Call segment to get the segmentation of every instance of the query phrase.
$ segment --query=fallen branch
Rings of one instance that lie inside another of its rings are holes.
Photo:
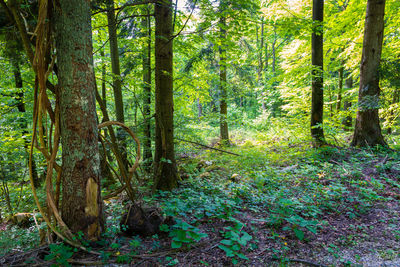
[[[304,264],[309,266],[318,267],[328,267],[325,265],[313,262],[307,260],[299,259],[289,259],[291,258],[287,259],[287,261],[291,262],[295,262]],[[275,261],[280,260],[279,258],[270,258],[269,260]]]
[[[178,138],[174,138],[177,140],[184,142],[186,142],[200,146],[205,147],[209,149],[215,150],[221,152],[237,156],[243,156],[232,152],[220,149],[212,147],[199,143],[192,141],[182,139]]]

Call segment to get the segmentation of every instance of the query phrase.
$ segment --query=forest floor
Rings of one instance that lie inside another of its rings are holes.
[[[163,266],[364,266],[400,266],[400,156],[397,151],[388,150],[341,148],[329,146],[318,149],[310,149],[310,143],[278,138],[270,141],[242,140],[238,139],[228,150],[241,156],[236,156],[208,149],[198,150],[194,153],[193,148],[183,149],[178,153],[179,170],[182,178],[179,188],[171,192],[161,192],[154,196],[147,196],[142,200],[148,205],[155,205],[162,209],[166,216],[172,216],[176,222],[171,226],[163,225],[161,233],[148,237],[128,237],[120,234],[119,223],[125,208],[122,196],[105,202],[108,230],[102,243],[92,249],[101,255],[96,255],[80,252],[60,243],[23,252],[24,248],[9,249],[7,254],[0,258],[0,265],[52,265]],[[7,240],[7,235],[0,233],[0,249]]]

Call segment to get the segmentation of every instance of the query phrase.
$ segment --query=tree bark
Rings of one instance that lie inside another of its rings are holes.
[[[54,8],[54,27],[58,65],[58,75],[60,98],[60,121],[62,148],[62,208],[62,218],[73,233],[83,232],[86,238],[90,240],[98,240],[103,227],[102,204],[100,193],[100,160],[98,146],[98,136],[95,97],[95,84],[92,51],[92,42],[91,13],[89,1],[79,0],[59,0]]]
[[[360,73],[360,81],[358,103],[358,108],[354,133],[351,145],[364,147],[378,145],[387,146],[382,134],[380,125],[378,112],[379,108],[379,100],[380,92],[378,71],[380,63],[382,48],[384,25],[385,0],[368,0],[367,6],[364,33],[363,48]]]
[[[174,142],[173,107],[173,56],[172,23],[172,15],[173,11],[172,0],[160,0],[155,5],[155,19],[156,23],[155,36],[155,99],[156,121],[155,141],[154,178],[154,189],[165,190],[171,190],[176,187],[179,177],[177,171],[176,163],[175,159]]]
[[[227,36],[226,29],[226,19],[224,14],[225,7],[224,1],[220,0],[220,29],[219,27],[220,35],[220,42],[221,44],[219,48],[219,54],[220,58],[219,62],[220,74],[220,133],[221,143],[224,145],[229,145],[229,136],[227,118],[227,75],[226,52],[226,40]]]
[[[311,134],[313,141],[313,145],[318,147],[326,143],[325,141],[323,127],[323,107],[324,103],[323,94],[323,25],[322,27],[323,18],[324,0],[313,0],[313,22],[314,24],[312,36],[312,92],[311,115]]]
[[[149,173],[152,162],[151,137],[151,120],[150,116],[151,110],[151,30],[150,17],[147,16],[142,19],[142,29],[144,32],[143,34],[146,40],[143,46],[142,56],[143,74],[143,79],[144,101],[143,105],[144,117],[144,130],[143,153],[144,169]],[[147,15],[150,13],[147,7]]]

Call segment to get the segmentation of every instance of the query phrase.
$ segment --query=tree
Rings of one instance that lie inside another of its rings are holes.
[[[156,24],[155,31],[155,102],[156,120],[155,143],[154,170],[154,188],[162,190],[170,190],[177,186],[178,176],[175,158],[174,144],[173,91],[173,61],[172,14],[173,9],[171,0],[161,0],[156,2],[155,7],[155,22]]]
[[[324,133],[322,123],[323,125],[323,107],[324,103],[323,94],[323,24],[322,26],[323,18],[324,0],[313,0],[313,21],[312,44],[312,93],[311,116],[311,135],[313,139],[313,146],[320,146],[325,144]]]
[[[379,80],[379,75],[378,71],[381,57],[384,27],[384,22],[385,0],[368,0],[365,20],[363,46],[360,73],[360,79],[358,103],[358,108],[354,133],[351,146],[373,146],[378,145],[387,146],[387,145],[382,135],[381,130],[378,111],[379,107],[379,97],[380,93]]]
[[[149,16],[149,7],[145,7],[144,10],[146,10],[145,14],[146,16],[142,18],[143,35],[145,38],[145,43],[143,44],[142,53],[143,79],[143,83],[144,99],[143,103],[144,121],[144,130],[143,153],[143,160],[145,165],[145,169],[148,171],[152,161],[151,138],[151,125],[150,121],[151,103],[151,20]]]
[[[109,38],[112,75],[113,84],[112,84],[114,95],[114,100],[116,119],[118,122],[125,123],[124,112],[124,105],[122,93],[121,76],[119,54],[118,42],[117,31],[117,25],[115,16],[114,5],[114,0],[106,0],[107,8],[107,17]],[[125,168],[128,168],[127,149],[125,139],[123,136],[124,132],[122,129],[118,128],[117,134],[118,138],[122,145],[122,159],[124,163]]]
[[[62,200],[62,219],[73,233],[83,232],[86,238],[93,240],[99,239],[103,227],[102,208],[102,203],[100,195],[100,160],[98,148],[98,136],[95,101],[95,79],[93,67],[91,28],[91,14],[89,1],[79,0],[59,0],[54,8],[54,26],[57,55],[60,107],[60,112],[62,147],[62,181],[63,185]]]
[[[227,27],[226,22],[225,13],[224,15],[225,9],[225,4],[223,0],[220,0],[220,19],[219,23],[220,39],[219,55],[220,81],[220,134],[221,142],[224,146],[229,144],[229,138],[227,118],[227,73],[226,50],[226,41],[227,37],[226,28]]]

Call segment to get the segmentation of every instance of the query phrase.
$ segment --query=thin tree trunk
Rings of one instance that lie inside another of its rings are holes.
[[[274,32],[274,39],[272,45],[272,69],[273,75],[275,78],[276,74],[276,44],[277,38],[276,27],[274,24],[273,28]]]
[[[26,111],[24,100],[23,85],[22,77],[19,64],[18,59],[14,57],[11,60],[13,66],[13,70],[15,82],[15,85],[20,91],[16,93],[15,98],[18,104],[17,105],[18,110],[21,114],[20,124],[20,128],[21,128],[24,141],[24,147],[28,154],[31,140],[28,137],[28,121],[24,118],[24,114]],[[33,157],[32,159],[32,175],[35,187],[39,187],[41,183],[37,172],[36,163]]]
[[[151,120],[150,116],[151,110],[151,26],[151,22],[150,17],[144,17],[142,20],[142,27],[144,31],[144,36],[146,37],[146,41],[144,45],[143,44],[142,59],[143,70],[144,98],[143,108],[144,114],[144,130],[143,151],[143,155],[144,167],[146,171],[150,172],[152,161],[151,138]],[[147,15],[150,13],[147,7]]]
[[[229,138],[227,118],[227,75],[226,52],[226,40],[227,36],[226,29],[226,19],[223,13],[225,9],[223,0],[220,0],[220,10],[221,14],[220,21],[220,40],[221,44],[219,48],[220,62],[219,60],[220,74],[220,133],[221,143],[224,145],[229,145]]]
[[[395,91],[393,93],[392,103],[391,104],[393,105],[399,102],[399,90],[395,89]],[[393,120],[394,118],[394,112],[393,108],[390,112],[389,120]],[[392,124],[387,130],[387,132],[389,135],[392,134]]]
[[[314,24],[312,36],[312,92],[311,115],[311,135],[313,139],[313,145],[318,147],[326,143],[325,141],[323,127],[323,107],[324,103],[323,94],[323,25],[322,27],[323,18],[324,0],[313,0],[313,20]]]
[[[92,42],[91,13],[89,1],[79,0],[59,0],[54,8],[54,25],[58,65],[58,78],[60,89],[60,112],[62,152],[62,218],[73,233],[83,232],[84,236],[90,240],[99,240],[103,227],[102,206],[100,186],[100,160],[98,146],[98,136],[95,97],[95,84],[92,51]]]
[[[342,65],[339,69],[339,78],[338,91],[337,100],[336,111],[339,112],[341,108],[342,96],[343,84],[343,80],[344,70],[343,63],[342,61]]]
[[[197,98],[197,104],[198,114],[198,118],[201,118],[203,115],[203,110],[202,105],[199,98]]]
[[[379,98],[380,94],[379,81],[379,74],[378,74],[381,56],[382,48],[384,25],[385,0],[368,0],[367,5],[364,33],[363,48],[360,73],[360,82],[358,104],[358,108],[355,129],[351,146],[373,146],[378,145],[387,146],[382,134],[380,124],[378,111],[379,109]]]
[[[116,120],[122,123],[126,122],[125,121],[124,116],[124,105],[123,100],[121,80],[120,69],[119,53],[117,31],[114,7],[114,0],[107,0],[107,17],[109,37],[111,63],[113,83],[114,101],[115,106]],[[117,138],[121,143],[121,148],[122,159],[124,162],[125,169],[128,165],[127,156],[127,150],[126,141],[124,137],[125,132],[120,128],[118,128],[117,133]]]
[[[258,71],[257,75],[258,74],[257,80],[260,81],[262,77],[263,68],[264,62],[263,56],[264,42],[264,20],[262,17],[261,24],[261,32],[260,36],[259,53],[259,58]]]
[[[155,5],[155,18],[156,24],[155,37],[155,91],[156,129],[155,134],[154,183],[154,189],[167,190],[171,190],[176,187],[179,178],[176,165],[174,145],[173,105],[173,52],[172,27],[172,15],[173,11],[172,4],[172,0],[160,0]]]
[[[352,117],[349,115],[347,115],[344,119],[342,123],[344,127],[344,130],[349,131],[351,131],[350,130],[352,126]],[[351,76],[346,79],[345,84],[346,89],[351,89],[353,86],[353,81]],[[350,101],[346,100],[344,102],[344,110],[345,112],[349,112],[350,108],[351,108],[352,104]]]

